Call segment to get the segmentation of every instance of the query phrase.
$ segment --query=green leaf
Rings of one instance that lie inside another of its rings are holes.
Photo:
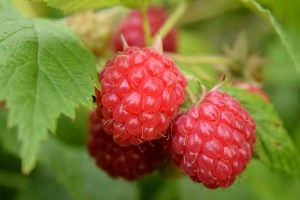
[[[17,17],[21,16],[17,11],[13,5],[12,4],[11,0],[0,0],[0,19],[6,17],[6,18],[11,17]]]
[[[48,200],[71,200],[70,195],[66,189],[63,185],[59,183],[54,174],[45,168],[39,167],[37,171],[35,171],[35,173],[29,177],[30,179],[26,181],[28,182],[27,187],[24,188],[17,193],[16,198],[18,200],[41,200],[39,199]]]
[[[53,7],[58,8],[66,12],[72,12],[81,10],[92,9],[117,5],[120,3],[120,0],[108,0],[110,1],[102,0],[34,0],[37,1],[41,1],[46,2],[49,6]]]
[[[56,127],[56,120],[61,113],[74,119],[75,109],[78,105],[91,106],[92,102],[91,97],[94,92],[94,88],[96,84],[96,71],[94,59],[88,51],[83,48],[78,37],[62,25],[50,21],[38,19],[34,20],[18,19],[10,19],[8,20],[0,20],[1,27],[0,32],[0,100],[6,99],[7,105],[9,109],[9,126],[18,125],[18,138],[22,142],[21,149],[22,166],[23,172],[28,173],[34,167],[39,149],[40,145],[40,141],[47,137],[48,130],[54,132]]]
[[[259,160],[266,164],[272,169],[282,172],[294,177],[300,177],[300,165],[299,154],[296,148],[287,132],[284,128],[280,119],[272,104],[265,101],[259,96],[240,89],[227,87],[223,89],[230,93],[234,97],[239,100],[244,107],[248,110],[256,122],[257,125],[256,130],[257,141],[256,144],[255,153]]]
[[[12,155],[17,156],[20,150],[19,145],[20,147],[20,145],[17,140],[16,133],[16,129],[9,129],[7,126],[7,112],[3,109],[0,108],[0,143],[4,151],[5,151]]]
[[[131,7],[135,7],[140,4],[140,0],[91,0],[33,0],[36,1],[42,1],[48,4],[49,6],[57,8],[69,13],[70,12],[80,11],[90,9],[97,9],[105,7],[109,7],[119,5],[123,5]]]
[[[291,39],[291,37],[282,27],[278,22],[271,12],[267,9],[263,8],[256,0],[239,0],[257,12],[269,22],[272,26],[276,33],[279,37],[283,45],[286,49],[288,52],[298,71],[299,73],[300,71],[300,53],[299,48],[296,47]]]
[[[237,199],[250,200],[257,199],[254,193],[247,187],[243,184],[240,183],[245,180],[241,177],[240,180],[236,180],[236,183],[229,188],[223,189],[211,190],[207,189],[201,184],[195,184],[191,179],[190,181],[189,177],[184,177],[186,178],[182,178],[179,182],[179,189],[178,187],[180,198],[178,199],[185,200],[198,200],[202,199],[217,200],[230,200]]]
[[[52,171],[52,172],[63,185],[67,188],[73,200],[89,200],[108,199],[113,200],[124,199],[128,199],[132,200],[137,199],[137,189],[135,184],[118,179],[113,179],[104,174],[98,167],[97,169],[95,162],[89,157],[87,152],[82,148],[78,148],[70,147],[61,143],[56,140],[50,140],[44,147],[40,158],[43,165]]]

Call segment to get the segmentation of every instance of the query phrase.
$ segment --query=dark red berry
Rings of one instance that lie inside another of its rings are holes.
[[[96,101],[98,104],[97,114],[102,117],[102,128],[109,134],[113,134],[116,143],[125,146],[130,144],[135,145],[141,144],[145,141],[149,141],[160,138],[165,136],[171,120],[176,116],[179,106],[184,102],[185,98],[184,89],[186,85],[186,81],[175,65],[173,61],[162,55],[152,48],[146,48],[142,49],[134,47],[128,47],[125,51],[120,53],[106,64],[104,70],[99,77],[103,91],[96,94]]]
[[[121,147],[113,141],[112,136],[105,134],[101,127],[101,120],[95,111],[90,114],[89,128],[88,143],[87,143],[89,152],[91,156],[95,159],[98,166],[105,171],[112,177],[121,177],[128,180],[133,180],[150,173],[156,170],[160,166],[164,164],[169,156],[169,149],[170,141],[166,138],[155,140],[150,143],[149,142],[136,146]]]
[[[241,106],[239,102],[227,94],[216,90],[207,93],[202,102],[189,110],[186,114],[184,114],[177,119],[172,128],[172,135],[173,135],[171,152],[175,164],[181,167],[187,175],[189,175],[193,181],[203,183],[207,188],[214,189],[220,187],[226,188],[232,185],[237,175],[241,174],[250,160],[253,152],[253,145],[255,141],[255,130],[256,124],[248,112]]]
[[[132,11],[121,25],[114,39],[114,45],[115,51],[123,51],[123,45],[121,39],[121,34],[123,34],[126,39],[129,46],[135,46],[140,48],[145,47],[146,41],[145,43],[145,38],[143,25],[142,14],[138,11]],[[150,23],[151,35],[153,36],[157,33],[168,17],[166,12],[163,8],[157,7],[149,7],[148,11],[149,25]],[[177,33],[175,29],[172,29],[163,40],[163,50],[171,52],[176,52],[177,48]]]
[[[270,102],[270,99],[268,95],[264,92],[260,86],[255,85],[247,83],[239,82],[237,83],[235,83],[234,86],[238,88],[244,89],[254,94],[256,94],[260,96],[265,102]]]

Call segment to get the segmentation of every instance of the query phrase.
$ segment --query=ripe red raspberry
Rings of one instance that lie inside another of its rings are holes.
[[[130,144],[137,145],[145,141],[149,141],[164,137],[171,121],[176,115],[178,111],[178,107],[184,102],[185,98],[184,88],[186,85],[186,81],[175,65],[173,61],[162,55],[152,48],[146,48],[142,49],[134,47],[127,47],[124,51],[119,53],[116,57],[106,63],[104,70],[99,76],[102,88],[102,93],[98,92],[96,95],[96,100],[98,104],[98,114],[102,116],[102,127],[106,133],[113,135],[115,141],[120,145],[125,146]]]
[[[145,38],[143,25],[142,14],[138,11],[132,11],[121,25],[114,39],[114,45],[115,51],[122,51],[123,47],[122,42],[120,38],[121,34],[123,34],[127,41],[130,47],[131,46],[141,47],[139,48],[145,47],[146,41],[145,43]],[[151,32],[151,35],[154,36],[159,30],[162,25],[163,25],[167,18],[167,13],[163,8],[157,7],[149,7],[148,11],[148,15]],[[171,52],[176,52],[177,48],[177,33],[175,29],[172,29],[167,35],[163,41],[163,50]]]
[[[152,143],[146,143],[136,146],[122,147],[115,143],[110,135],[104,133],[102,129],[100,124],[100,120],[95,112],[91,112],[90,119],[88,142],[88,149],[91,156],[95,159],[98,166],[108,173],[111,177],[121,177],[125,179],[130,180],[136,179],[142,176],[152,172],[156,170],[156,168],[163,164],[169,156],[169,147],[170,141],[165,138],[153,141]]]
[[[178,118],[173,126],[172,131],[173,137],[171,151],[174,162],[183,169],[185,173],[189,175],[194,182],[202,182],[207,188],[214,189],[220,187],[226,188],[233,184],[237,175],[243,172],[247,164],[250,160],[253,152],[253,145],[255,141],[255,130],[256,124],[248,112],[241,106],[239,102],[227,94],[216,90],[207,93],[202,102],[189,110],[189,111]]]
[[[260,96],[265,102],[270,102],[270,99],[267,94],[263,91],[261,87],[256,85],[250,84],[249,83],[237,82],[238,83],[234,83],[234,86],[241,89],[244,89],[254,94],[256,94]]]

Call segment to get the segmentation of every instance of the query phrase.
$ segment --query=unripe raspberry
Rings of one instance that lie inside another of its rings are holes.
[[[220,187],[226,188],[232,185],[237,175],[241,174],[250,160],[253,152],[253,145],[255,141],[255,130],[256,124],[248,112],[241,106],[239,102],[227,94],[216,90],[207,93],[201,102],[177,119],[172,129],[173,138],[171,151],[174,162],[183,169],[186,174],[190,176],[193,181],[203,183],[207,188],[214,189]]]
[[[265,102],[270,102],[270,98],[269,97],[263,90],[260,86],[252,84],[240,82],[236,82],[238,83],[234,83],[234,86],[241,89],[244,89],[254,94],[256,94],[260,96]]]
[[[156,170],[159,166],[163,165],[169,156],[169,148],[170,140],[164,138],[157,140],[151,142],[153,143],[145,143],[139,146],[122,147],[115,143],[110,135],[104,133],[100,125],[101,121],[97,116],[96,112],[92,112],[90,116],[89,128],[88,145],[88,149],[91,156],[95,159],[98,166],[105,171],[112,177],[121,177],[128,180],[133,180],[152,172]]]
[[[115,51],[123,51],[123,46],[120,37],[122,33],[130,46],[134,46],[142,48],[146,46],[144,30],[143,23],[142,14],[138,11],[132,11],[121,25],[115,37],[114,45]],[[162,25],[163,25],[167,18],[167,13],[163,8],[151,6],[148,10],[148,16],[150,27],[151,32],[151,36],[154,36],[159,30]],[[177,48],[177,33],[175,29],[172,29],[167,35],[163,41],[163,51],[176,52]]]
[[[99,76],[102,88],[102,92],[96,93],[96,99],[98,106],[97,113],[102,116],[102,127],[108,134],[112,134],[116,142],[120,145],[125,146],[130,144],[135,145],[141,144],[145,141],[149,141],[160,138],[165,136],[171,120],[177,115],[178,109],[185,99],[184,89],[186,85],[186,81],[175,65],[173,61],[162,55],[152,48],[146,48],[142,49],[134,47],[129,47],[112,59],[108,61],[103,71]]]

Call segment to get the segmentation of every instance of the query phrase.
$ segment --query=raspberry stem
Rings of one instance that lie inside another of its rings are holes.
[[[184,63],[189,64],[221,64],[231,66],[231,65],[235,65],[233,60],[225,56],[212,55],[196,56],[189,56],[181,55],[173,53],[168,53],[169,58],[170,57],[176,62]]]
[[[153,38],[154,38],[154,42],[158,36],[159,38],[159,34],[162,38],[162,39],[166,36],[178,21],[183,15],[184,14],[187,7],[186,1],[181,1],[177,6],[175,10],[170,16],[167,20],[162,26],[158,32],[157,32]]]
[[[186,86],[185,91],[189,100],[192,105],[195,105],[197,103],[197,99],[194,94],[192,90],[188,87],[187,88]]]
[[[149,46],[150,45],[152,40],[151,36],[150,27],[148,16],[148,5],[144,6],[143,6],[141,10],[143,21],[143,25],[145,36],[146,42],[146,46]]]

